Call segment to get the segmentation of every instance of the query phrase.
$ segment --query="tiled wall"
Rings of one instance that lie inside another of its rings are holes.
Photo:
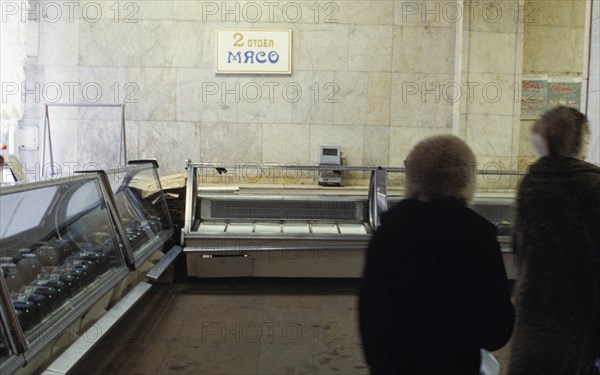
[[[544,74],[550,77],[574,77],[583,78],[585,37],[586,1],[576,0],[550,0],[544,1],[526,0],[525,6],[528,22],[524,22],[525,34],[523,69],[523,74]],[[536,158],[535,152],[531,146],[529,136],[533,121],[522,121],[519,143],[520,167],[523,169]]]
[[[126,104],[128,158],[157,157],[163,174],[182,172],[183,160],[241,163],[262,162],[316,164],[320,145],[340,145],[347,165],[400,165],[413,145],[428,134],[455,133],[465,138],[477,154],[482,167],[510,169],[518,162],[520,147],[519,103],[515,98],[515,83],[520,81],[527,41],[523,18],[524,1],[405,1],[282,1],[268,7],[265,2],[168,0],[119,2],[81,1],[71,21],[65,9],[59,22],[39,21],[39,51],[28,59],[27,85],[56,83],[63,88],[61,102],[69,102],[67,86],[77,81],[74,103],[96,98],[103,103],[121,103],[125,98],[139,101]],[[289,76],[253,76],[215,75],[214,68],[215,30],[220,28],[291,29],[293,34],[293,73]],[[64,162],[115,164],[118,145],[119,111],[114,109],[74,110],[52,109],[52,131],[55,160]],[[42,137],[43,97],[39,101],[27,100],[24,124],[39,126]],[[38,160],[40,152],[23,152],[21,158],[32,163]],[[262,13],[261,22],[253,22],[258,8]],[[496,185],[499,189],[511,187],[510,183]]]

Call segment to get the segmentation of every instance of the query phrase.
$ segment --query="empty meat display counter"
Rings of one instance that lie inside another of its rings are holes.
[[[388,189],[388,176],[401,177],[395,180],[403,181],[404,168],[351,167],[335,166],[251,166],[262,176],[233,179],[234,183],[222,177],[223,184],[214,184],[219,176],[244,175],[239,165],[227,165],[187,162],[187,174],[185,223],[182,232],[188,275],[199,277],[227,277],[248,276],[271,277],[361,277],[365,252],[372,235],[379,224],[379,217],[390,205],[402,199],[403,189],[396,187]],[[507,227],[512,220],[512,194],[492,195],[483,193],[475,200],[474,209],[493,222]],[[318,174],[324,170],[334,170],[370,178],[364,186],[323,187],[317,185]],[[499,236],[507,262],[512,263],[510,252],[510,236]],[[302,171],[304,177],[313,175],[312,184],[310,178],[284,178],[291,171]],[[263,183],[265,174],[271,175],[267,183]]]

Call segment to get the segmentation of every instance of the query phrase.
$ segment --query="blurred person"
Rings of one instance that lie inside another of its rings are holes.
[[[406,160],[406,197],[382,216],[382,224],[375,233],[369,246],[359,298],[359,321],[365,357],[373,375],[386,374],[479,374],[481,358],[480,347],[492,351],[503,347],[511,337],[514,321],[514,311],[495,226],[469,208],[474,192],[476,160],[471,149],[459,137],[444,135],[426,139],[416,145]]]
[[[536,152],[541,156],[529,169],[519,186],[513,243],[518,271],[516,290],[516,325],[511,347],[509,375],[553,374],[581,375],[598,373],[593,361],[600,356],[600,168],[584,161],[589,135],[589,125],[584,114],[573,108],[559,106],[545,112],[533,125],[531,139]]]

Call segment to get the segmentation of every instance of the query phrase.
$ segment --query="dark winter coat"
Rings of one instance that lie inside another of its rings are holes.
[[[381,226],[374,235],[368,250],[363,282],[359,299],[359,321],[366,359],[374,374],[478,374],[480,366],[480,348],[495,350],[501,348],[509,340],[514,322],[514,314],[495,226],[464,205],[463,201],[456,199],[428,202],[406,199],[391,208],[383,217]]]
[[[509,374],[514,375],[556,374],[575,375],[596,373],[592,366],[595,358],[600,356],[600,167],[569,157],[550,156],[542,158],[532,165],[520,185],[517,201],[517,218],[513,238],[519,272],[517,284],[517,321],[513,341]]]

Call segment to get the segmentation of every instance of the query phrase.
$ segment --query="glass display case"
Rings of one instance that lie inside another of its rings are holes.
[[[115,200],[116,208],[125,232],[127,240],[132,251],[132,261],[137,270],[152,254],[161,249],[164,245],[173,235],[173,227],[157,171],[157,163],[144,160],[131,161],[126,168],[110,170],[106,172]]]
[[[57,337],[129,273],[124,254],[128,247],[124,238],[126,232],[116,215],[115,200],[106,179],[106,174],[95,172],[71,177],[28,183],[5,184],[0,186],[0,264],[2,279],[0,284],[3,308],[0,338],[0,374],[11,373],[21,353],[27,362],[47,349]],[[19,334],[23,335],[23,342],[19,344]]]

